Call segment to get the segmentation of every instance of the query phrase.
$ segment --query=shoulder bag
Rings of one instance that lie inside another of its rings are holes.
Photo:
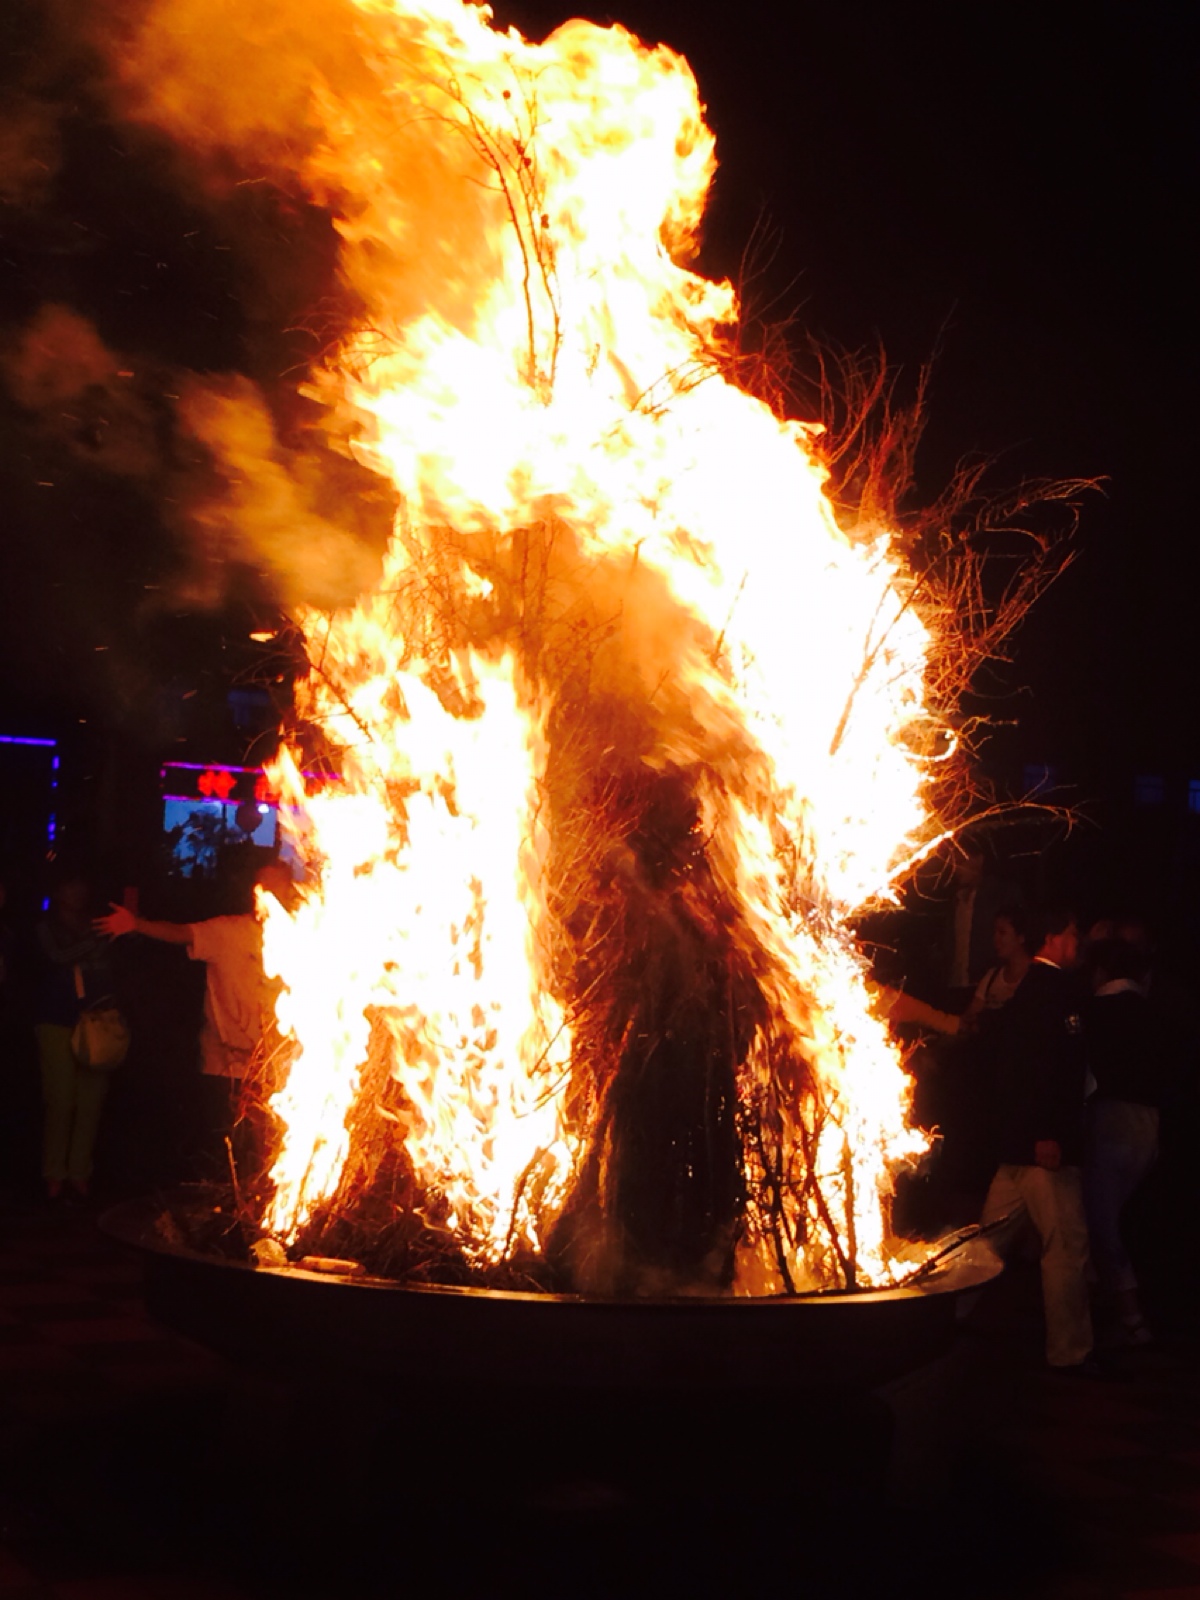
[[[82,1008],[71,1036],[71,1048],[76,1061],[82,1067],[105,1071],[115,1069],[126,1059],[131,1041],[130,1030],[121,1012],[111,1000],[107,999],[96,1005]],[[74,969],[76,995],[80,1001],[84,1001],[85,991],[81,966],[76,965]]]

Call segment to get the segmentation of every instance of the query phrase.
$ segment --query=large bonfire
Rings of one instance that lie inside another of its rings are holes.
[[[945,836],[925,796],[953,741],[930,664],[932,617],[889,529],[864,518],[848,532],[827,499],[819,427],[785,419],[728,380],[736,294],[690,270],[715,154],[689,66],[670,50],[576,20],[534,45],[461,0],[327,0],[298,21],[272,4],[208,8],[198,23],[185,0],[166,0],[128,45],[124,65],[140,114],[187,144],[224,152],[330,208],[341,237],[341,272],[362,316],[306,379],[334,434],[397,490],[400,507],[380,575],[351,607],[297,611],[311,669],[300,687],[297,730],[273,769],[308,874],[294,908],[262,896],[266,968],[281,979],[272,1161],[256,1221],[294,1255],[374,1229],[400,1268],[463,1281],[536,1283],[599,1292],[777,1292],[896,1282],[909,1262],[889,1223],[894,1176],[926,1143],[905,1121],[908,1087],[850,926]],[[232,477],[262,416],[245,394],[211,385],[189,398],[191,429]],[[309,793],[314,752],[337,777]]]

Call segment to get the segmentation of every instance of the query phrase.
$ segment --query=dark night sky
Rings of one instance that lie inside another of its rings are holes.
[[[1021,634],[1014,677],[1034,690],[1019,704],[1025,757],[1052,760],[1093,787],[1106,771],[1142,763],[1200,771],[1200,740],[1192,705],[1190,544],[1192,361],[1187,345],[1194,264],[1185,220],[1194,208],[1194,123],[1183,6],[951,4],[723,5],[634,0],[617,12],[584,12],[673,45],[691,60],[717,136],[720,167],[702,265],[731,271],[761,211],[781,234],[771,279],[816,336],[851,348],[877,340],[909,376],[943,336],[919,472],[931,494],[962,453],[997,453],[997,482],[1032,474],[1105,475],[1110,483],[1084,510],[1080,559]],[[59,228],[5,211],[0,217],[0,317],[9,330],[50,294],[78,305],[112,342],[173,365],[279,362],[269,309],[236,309],[243,282],[208,218],[201,226],[146,175],[127,142],[77,105],[55,199]],[[46,475],[54,444],[30,442],[7,405],[2,439],[7,567],[0,700],[31,699],[29,675],[10,643],[28,639],[49,579],[140,587],[172,562],[145,489],[132,516],[127,485],[101,491],[94,473],[78,492],[88,499],[87,532],[64,537],[49,567],[44,548],[59,536],[29,477]],[[2,39],[8,79],[27,75],[39,49],[38,4],[23,0]],[[496,13],[537,38],[570,13],[547,0],[503,0]],[[76,259],[62,239],[74,229],[104,242]],[[306,292],[301,250],[285,308],[290,317]],[[319,283],[324,234],[311,227],[312,282]],[[69,69],[54,90],[72,96]]]

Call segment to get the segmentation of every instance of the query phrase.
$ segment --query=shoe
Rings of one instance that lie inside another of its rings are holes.
[[[1099,1341],[1101,1348],[1105,1351],[1115,1351],[1141,1348],[1154,1343],[1154,1336],[1149,1326],[1139,1314],[1134,1317],[1111,1322],[1100,1332]]]
[[[1114,1344],[1119,1348],[1139,1348],[1153,1343],[1153,1334],[1147,1323],[1140,1316],[1134,1319],[1122,1322],[1115,1331]]]

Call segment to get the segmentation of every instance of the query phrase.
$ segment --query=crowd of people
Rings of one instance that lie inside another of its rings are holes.
[[[98,1137],[114,1074],[129,1046],[129,1029],[122,1016],[116,945],[132,935],[175,946],[205,970],[204,997],[194,1044],[199,1091],[190,1109],[197,1123],[192,1148],[197,1158],[185,1176],[210,1175],[225,1163],[225,1143],[234,1127],[242,1082],[272,1026],[276,988],[263,971],[261,927],[253,906],[256,885],[287,903],[295,892],[291,875],[278,861],[267,860],[234,895],[238,910],[190,922],[155,921],[142,917],[128,905],[111,904],[103,913],[96,908],[88,878],[69,870],[56,878],[24,949],[13,927],[4,918],[4,885],[0,881],[0,1052],[5,1118],[4,1163],[12,1169],[21,1166],[13,1114],[22,1101],[15,1085],[32,1052],[41,1089],[40,1173],[43,1196],[50,1203],[85,1202],[90,1197]],[[114,1018],[107,1041],[85,1038],[84,1027],[98,1018]],[[13,1189],[12,1171],[0,1173],[4,1188]]]
[[[970,962],[960,963],[952,989],[963,1003],[940,1010],[898,989],[883,991],[890,1023],[935,1044],[914,1049],[919,1119],[943,1134],[940,1205],[961,1223],[973,1210],[1005,1255],[1019,1247],[1023,1235],[1038,1239],[1048,1365],[1060,1371],[1101,1377],[1096,1347],[1131,1346],[1151,1341],[1121,1217],[1158,1157],[1162,1113],[1191,1092],[1195,1076],[1195,1041],[1186,1008],[1155,970],[1147,927],[1137,918],[1097,920],[1082,935],[1075,912],[1063,906],[1036,911],[1011,903],[999,905],[991,916],[993,959],[972,985],[962,986]],[[955,943],[968,938],[960,918]]]
[[[935,1231],[978,1219],[1005,1253],[1018,1248],[1023,1231],[1039,1241],[1048,1364],[1059,1371],[1096,1374],[1097,1321],[1102,1344],[1137,1345],[1151,1338],[1121,1220],[1127,1204],[1157,1160],[1163,1109],[1192,1087],[1196,1047],[1167,983],[1156,970],[1146,927],[1134,918],[1095,921],[1082,938],[1076,915],[1063,907],[1039,911],[985,894],[975,858],[967,856],[947,908],[950,982],[937,1008],[896,987],[879,989],[879,1005],[910,1046],[917,1119],[941,1135],[927,1184],[925,1227]],[[114,1005],[114,954],[141,939],[177,947],[206,971],[203,1006],[194,1040],[198,1119],[209,1173],[224,1163],[242,1081],[272,1024],[275,990],[263,973],[261,935],[249,884],[235,912],[192,922],[150,921],[127,904],[96,909],[86,878],[64,873],[53,886],[30,940],[32,960],[21,965],[19,942],[5,918],[0,883],[0,1058],[10,1079],[26,1042],[34,1042],[41,1090],[40,1174],[44,1200],[55,1205],[88,1199],[102,1117],[121,1049],[119,1030],[107,1061],[89,1059],[80,1044],[81,1020]],[[269,860],[255,873],[255,883],[287,904],[295,889],[285,868]],[[13,1128],[7,1127],[1,1159],[12,1164]],[[987,964],[981,926],[991,935]]]

